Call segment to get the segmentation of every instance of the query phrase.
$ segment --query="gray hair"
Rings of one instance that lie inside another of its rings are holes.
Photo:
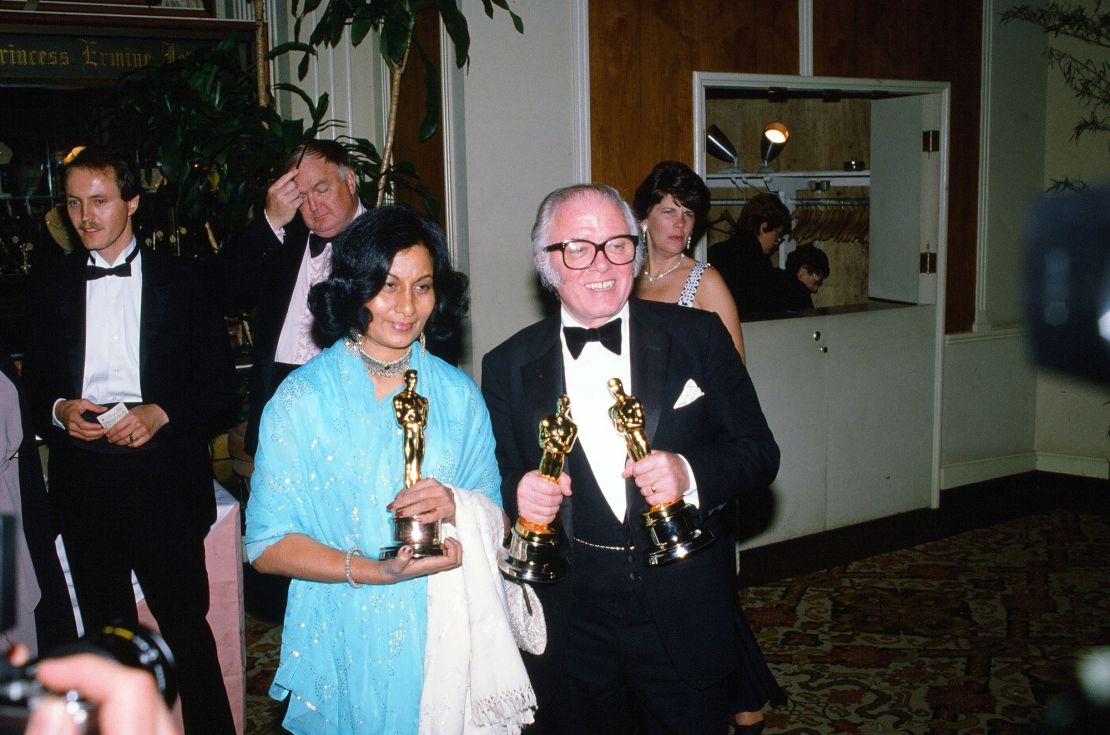
[[[536,269],[544,286],[554,291],[561,285],[559,274],[551,264],[549,254],[544,252],[543,248],[551,244],[549,232],[556,213],[561,206],[574,199],[596,197],[608,201],[617,206],[624,218],[628,227],[627,234],[637,234],[640,229],[636,218],[630,206],[613,187],[602,184],[577,184],[558,189],[547,195],[539,206],[531,233],[534,260]],[[636,256],[633,262],[633,273],[639,273],[645,256],[645,247],[643,241],[638,245]]]

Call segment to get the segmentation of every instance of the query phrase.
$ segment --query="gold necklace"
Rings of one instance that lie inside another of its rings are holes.
[[[661,280],[679,267],[684,259],[684,254],[680,254],[679,258],[674,265],[657,275],[653,275],[647,270],[647,266],[645,264],[645,270],[642,275],[647,279],[649,283],[653,284]]]

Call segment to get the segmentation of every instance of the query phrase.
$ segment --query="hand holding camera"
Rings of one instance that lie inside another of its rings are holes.
[[[27,651],[17,646],[0,677],[0,735],[144,735],[180,735],[169,709],[177,696],[173,657],[164,641],[153,631],[116,625],[105,628],[36,662],[26,663]]]

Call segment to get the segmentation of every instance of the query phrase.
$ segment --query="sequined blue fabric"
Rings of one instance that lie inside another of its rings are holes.
[[[391,394],[378,401],[361,361],[341,340],[289,376],[264,410],[247,512],[246,550],[251,561],[286,534],[303,534],[336,549],[360,548],[372,559],[391,539],[390,512],[385,508],[402,486],[404,467],[401,430],[395,422]],[[419,578],[392,585],[362,586],[292,580],[282,638],[281,660],[270,693],[275,699],[292,698],[284,726],[294,733],[351,733],[385,735],[416,733],[425,643],[426,579]],[[422,474],[453,486],[485,492],[500,506],[500,483],[488,414],[477,387],[464,373],[416,349],[411,364],[418,372],[417,392],[430,400]]]

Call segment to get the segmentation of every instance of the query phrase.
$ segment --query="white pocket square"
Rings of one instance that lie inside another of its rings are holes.
[[[690,378],[684,386],[682,391],[672,408],[678,409],[690,404],[704,395],[696,383]]]

